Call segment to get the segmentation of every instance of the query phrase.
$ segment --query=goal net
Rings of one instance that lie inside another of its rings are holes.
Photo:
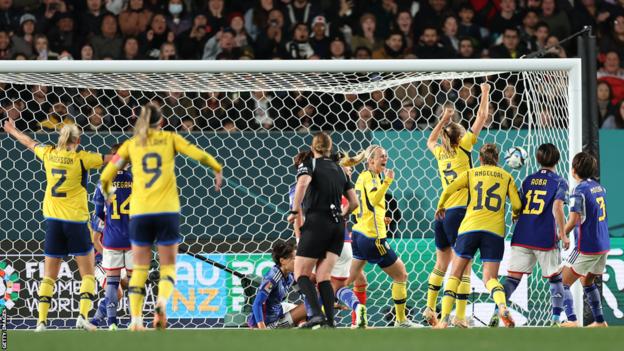
[[[310,144],[313,131],[329,130],[337,150],[358,151],[376,143],[388,150],[390,168],[395,170],[397,178],[387,194],[390,244],[405,263],[409,277],[407,306],[412,319],[422,322],[421,313],[426,301],[427,280],[434,263],[433,214],[441,188],[436,163],[425,143],[444,106],[455,108],[454,120],[468,128],[474,119],[481,93],[479,83],[491,83],[489,117],[471,158],[478,165],[478,148],[485,142],[496,143],[502,152],[514,146],[523,146],[531,156],[522,170],[512,172],[518,185],[524,176],[537,169],[533,154],[541,142],[553,142],[563,153],[557,171],[568,179],[568,160],[580,147],[580,92],[577,60],[545,60],[406,61],[280,62],[204,62],[184,63],[151,62],[134,65],[123,62],[82,62],[30,63],[2,68],[0,75],[0,111],[40,142],[55,143],[58,129],[67,122],[82,127],[81,148],[106,154],[112,145],[128,139],[140,106],[150,101],[161,106],[166,122],[165,129],[177,131],[218,158],[224,165],[225,185],[220,194],[214,192],[211,172],[185,157],[176,158],[182,210],[181,232],[188,254],[179,255],[176,288],[167,310],[172,328],[244,327],[249,305],[240,279],[197,257],[213,260],[243,274],[260,276],[271,267],[270,248],[276,241],[294,238],[286,219],[289,187],[296,181],[292,157]],[[0,308],[7,308],[10,328],[34,328],[37,314],[37,286],[43,274],[43,249],[44,227],[41,205],[45,187],[45,174],[35,156],[2,133],[0,197],[2,239],[0,246],[4,283]],[[550,315],[550,292],[538,269],[521,284],[511,299],[514,316],[519,325],[546,326]],[[51,328],[71,327],[78,314],[79,276],[72,260],[62,265],[50,311]],[[394,321],[389,279],[377,266],[367,266],[369,323],[373,326],[388,326]],[[487,323],[494,306],[481,279],[481,264],[477,258],[472,277],[473,288],[467,314]],[[152,273],[149,278],[145,310],[152,311],[158,276]],[[126,297],[119,307],[122,324],[129,318]],[[350,325],[349,311],[338,312],[339,326]],[[92,195],[100,174],[92,173],[86,186]],[[505,276],[509,249],[499,271]],[[363,169],[362,164],[355,169],[354,180]],[[508,239],[512,228],[508,217]]]

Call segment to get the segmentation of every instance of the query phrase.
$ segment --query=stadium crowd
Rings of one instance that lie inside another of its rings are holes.
[[[548,46],[547,58],[574,56],[574,46],[558,46],[559,41],[589,24],[593,27],[599,43],[598,102],[600,125],[604,128],[624,128],[624,0],[322,0],[0,0],[0,59],[31,60],[153,59],[158,60],[216,59],[227,60],[250,59],[420,59],[477,58],[517,58]],[[428,102],[405,104],[395,91],[376,92],[365,96],[347,95],[318,103],[324,96],[295,93],[260,93],[233,94],[213,93],[192,94],[172,92],[135,94],[127,91],[105,91],[61,89],[38,86],[23,86],[0,83],[0,114],[15,119],[18,129],[32,131],[59,130],[65,123],[76,123],[85,131],[124,131],[132,125],[137,115],[137,107],[150,100],[162,107],[168,129],[185,130],[307,129],[418,129],[433,127],[441,106]],[[491,119],[503,128],[524,127],[523,108],[513,84],[497,86],[501,93],[493,98],[499,108]],[[444,94],[446,83],[472,112],[476,103],[475,82],[443,82],[435,89]]]

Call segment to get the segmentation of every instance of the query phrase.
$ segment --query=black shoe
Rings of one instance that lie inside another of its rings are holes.
[[[300,326],[301,329],[316,329],[320,328],[324,323],[325,325],[325,318],[322,316],[313,316],[309,318],[307,322]]]

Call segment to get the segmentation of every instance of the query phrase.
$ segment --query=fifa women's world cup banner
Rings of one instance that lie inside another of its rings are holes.
[[[245,325],[246,318],[251,311],[240,279],[202,260],[183,254],[178,258],[176,289],[168,305],[168,315],[172,327],[189,328],[222,327],[240,327]],[[33,328],[37,313],[37,288],[43,273],[43,257],[31,256],[25,259],[8,257],[0,261],[0,290],[1,294],[0,309],[7,309],[8,323],[9,328]],[[419,320],[427,288],[427,276],[433,265],[433,239],[393,239],[390,243],[398,252],[414,254],[405,258],[409,279],[410,298],[407,305],[412,319]],[[546,281],[542,279],[539,271],[535,271],[528,279],[524,279],[511,299],[511,306],[515,319],[519,325],[539,325],[547,321],[550,311],[550,293]],[[624,263],[624,238],[613,238],[602,286],[605,318],[612,325],[624,325]],[[50,310],[50,321],[52,326],[71,327],[78,314],[80,280],[73,263],[63,263]],[[388,326],[392,320],[392,304],[387,292],[390,281],[373,266],[367,272],[369,296],[368,305],[371,326]],[[268,254],[206,254],[202,256],[243,274],[253,276],[261,276],[268,271],[273,264]],[[481,281],[481,266],[478,262],[473,268],[473,292],[469,300],[468,315],[473,317],[474,326],[481,326],[480,320],[486,323],[493,312],[494,306],[485,287]],[[149,280],[145,309],[152,310],[155,296],[156,281]],[[128,305],[125,297],[120,307],[121,325],[128,322]],[[340,325],[347,326],[350,322],[349,311],[341,311],[337,316]],[[508,258],[507,254],[501,265],[501,275],[505,275]],[[289,295],[291,302],[301,302],[298,293]],[[99,288],[100,298],[104,292]]]

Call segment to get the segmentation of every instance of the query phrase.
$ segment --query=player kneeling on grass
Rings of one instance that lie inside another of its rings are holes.
[[[564,204],[568,200],[568,183],[560,176],[555,173],[555,167],[559,161],[561,155],[555,145],[549,143],[540,145],[537,151],[536,158],[541,167],[539,171],[530,175],[523,181],[521,189],[521,196],[523,203],[521,214],[516,224],[511,242],[511,255],[507,278],[504,283],[506,298],[509,299],[520,283],[523,274],[531,274],[536,263],[540,265],[543,277],[548,279],[550,285],[552,308],[552,326],[559,326],[559,317],[563,308],[563,288],[561,272],[561,254],[557,241],[562,239],[565,249],[569,247],[569,240],[564,233],[565,218],[564,211]],[[489,324],[493,327],[498,326],[498,314],[495,314]]]
[[[594,283],[594,278],[604,272],[610,245],[607,217],[606,200],[606,190],[597,182],[591,178],[595,175],[597,168],[597,160],[588,153],[582,152],[574,156],[572,163],[572,175],[578,183],[571,197],[570,213],[565,228],[566,235],[574,229],[576,246],[567,259],[563,272],[564,298],[564,308],[569,321],[562,323],[562,327],[579,327],[574,310],[574,303],[569,287],[580,278],[583,286],[585,295],[590,305],[594,321],[589,327],[608,327],[603,315],[600,292]]]
[[[289,328],[297,325],[306,319],[306,312],[305,308],[302,304],[296,305],[285,302],[289,292],[295,281],[293,272],[294,271],[295,245],[289,242],[279,241],[272,247],[272,258],[275,264],[264,276],[253,303],[252,310],[253,313],[248,317],[248,325],[252,328],[264,329],[285,328]]]
[[[497,166],[499,154],[496,146],[492,144],[485,144],[480,150],[480,167],[471,169],[463,173],[442,192],[436,212],[436,220],[443,220],[445,213],[445,203],[455,192],[468,188],[469,194],[466,215],[459,228],[454,250],[456,255],[453,259],[451,276],[446,283],[442,303],[441,319],[435,328],[447,328],[449,321],[449,317],[456,298],[461,276],[466,266],[473,258],[478,249],[483,263],[483,280],[498,307],[501,318],[507,327],[513,327],[514,323],[507,308],[504,290],[498,279],[499,266],[504,254],[505,214],[505,201],[508,196],[512,205],[513,217],[517,218],[521,209],[521,202],[512,176],[501,168]]]
[[[122,269],[126,269],[127,275],[131,276],[133,259],[129,234],[129,211],[132,182],[132,176],[128,165],[123,169],[118,171],[113,181],[115,191],[108,202],[105,202],[100,186],[96,190],[93,200],[95,207],[95,215],[99,220],[104,221],[104,227],[102,231],[102,266],[106,273],[105,295],[91,323],[97,326],[103,326],[107,323],[110,330],[117,330],[117,310],[119,299],[119,290]],[[110,152],[111,156],[117,153],[120,143],[112,147]],[[107,317],[106,322],[103,317]]]

